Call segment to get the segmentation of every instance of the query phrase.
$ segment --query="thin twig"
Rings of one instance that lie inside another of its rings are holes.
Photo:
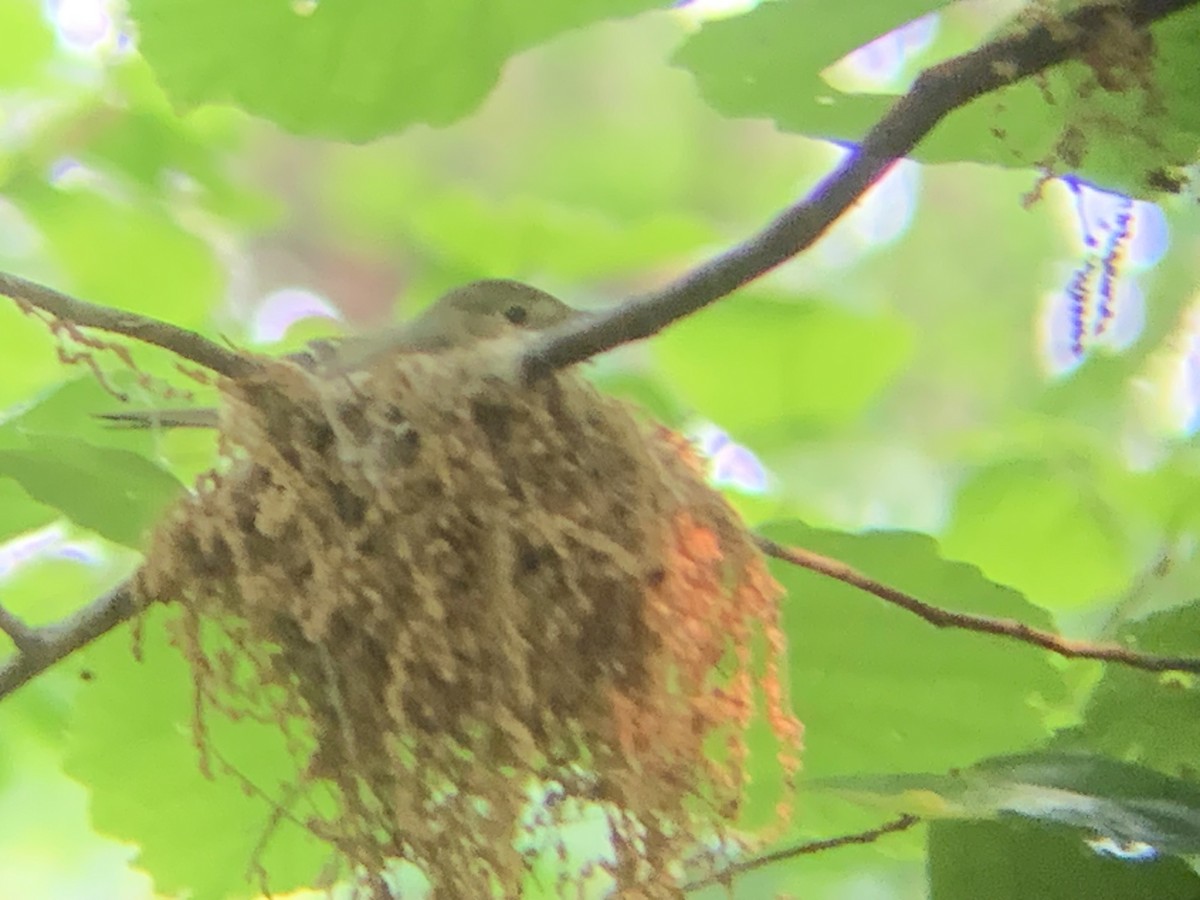
[[[1035,628],[1017,620],[988,617],[951,611],[931,604],[873,579],[843,562],[800,548],[785,546],[760,535],[753,535],[757,546],[767,555],[852,586],[908,611],[939,628],[955,628],[1001,636],[1040,647],[1067,658],[1091,659],[1116,663],[1148,671],[1173,671],[1200,672],[1200,658],[1183,656],[1164,656],[1141,653],[1123,646],[1069,639],[1053,633]]]
[[[988,93],[1041,72],[1074,57],[1105,31],[1114,16],[1122,15],[1137,29],[1196,4],[1199,0],[1132,0],[1122,5],[1104,1],[1075,9],[1052,25],[1039,24],[1022,33],[999,38],[923,72],[841,164],[803,199],[783,212],[762,231],[723,254],[704,263],[658,291],[635,298],[587,322],[570,323],[551,330],[527,350],[520,364],[527,382],[629,342],[650,337],[673,322],[695,312],[765,274],[808,248],[901,158],[908,154],[948,113]]]
[[[4,607],[0,607],[0,630],[9,636],[20,652],[36,648],[40,643],[36,631]]]
[[[804,855],[808,855],[845,846],[871,843],[886,835],[903,831],[912,827],[920,821],[916,816],[905,814],[878,827],[865,831],[797,845],[752,858],[744,862],[734,864],[717,873],[684,885],[682,889],[685,893],[720,884],[729,884],[735,876],[772,864]]]
[[[1178,539],[1178,535],[1170,535],[1149,565],[1138,574],[1125,592],[1114,602],[1112,610],[1104,624],[1099,630],[1099,637],[1110,637],[1123,625],[1131,619],[1136,617],[1136,609],[1143,604],[1153,585],[1167,576],[1174,566],[1173,545]]]
[[[83,608],[54,624],[35,628],[27,628],[24,643],[18,642],[18,652],[0,667],[0,698],[7,696],[48,668],[136,614],[141,607],[135,598],[129,582],[125,582]]]
[[[206,369],[230,378],[241,378],[253,373],[256,367],[251,360],[196,333],[151,317],[83,301],[48,287],[11,274],[0,272],[0,296],[7,296],[21,305],[41,310],[66,323],[123,335],[165,349]]]

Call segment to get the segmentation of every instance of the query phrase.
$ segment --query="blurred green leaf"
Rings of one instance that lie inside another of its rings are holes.
[[[407,217],[413,237],[452,263],[468,270],[517,273],[543,272],[571,281],[592,280],[647,268],[676,259],[715,240],[714,230],[703,222],[683,215],[663,214],[638,222],[619,222],[600,214],[525,198],[504,206],[491,205],[469,192],[453,191],[410,206]]]
[[[9,479],[0,478],[0,544],[24,532],[39,528],[49,524],[58,518],[58,512],[52,508],[33,500],[16,482]]]
[[[0,732],[3,736],[0,767],[0,895],[7,897],[67,898],[101,897],[126,900],[151,897],[151,886],[145,873],[134,872],[129,864],[130,846],[97,835],[87,817],[87,788],[62,772],[63,734],[70,706],[62,701],[70,694],[71,679],[78,683],[77,670],[69,675],[61,670],[77,668],[68,663],[30,684],[0,705]]]
[[[910,774],[833,778],[811,785],[875,802],[890,801],[899,809],[930,818],[989,819],[1012,815],[1046,824],[1070,826],[1083,832],[1079,837],[1107,839],[1117,846],[1152,848],[1152,852],[1180,855],[1200,853],[1200,786],[1139,766],[1090,754],[1040,752],[988,759],[966,769],[943,774]]]
[[[239,0],[131,0],[131,11],[139,29],[141,50],[175,104],[184,109],[211,102],[232,102],[296,132],[364,141],[420,121],[443,126],[473,110],[491,90],[507,57],[562,32],[600,19],[630,15],[659,6],[652,0],[579,0],[566,4],[548,4],[531,0],[496,0],[490,3],[454,2],[431,5],[409,0],[380,3],[367,0],[327,0],[248,4]]]
[[[777,0],[760,4],[747,13],[706,23],[678,52],[674,62],[692,71],[706,100],[723,114],[737,116],[770,116],[783,127],[816,136],[830,136],[819,131],[830,120],[837,121],[838,104],[829,102],[829,95],[836,93],[821,77],[821,72],[850,52],[901,25],[946,5],[950,0],[899,0],[849,5],[830,17],[827,6],[817,0]],[[802,118],[797,111],[813,106],[828,108],[819,125],[800,128],[790,128]],[[885,100],[879,104],[885,110],[888,104]],[[859,123],[858,116],[846,122]]]
[[[1049,733],[1038,706],[1063,699],[1063,685],[1047,654],[1038,648],[955,629],[937,629],[908,612],[830,578],[781,563],[771,569],[789,591],[784,606],[790,645],[792,694],[809,734],[804,770],[811,777],[878,769],[882,761],[892,771],[965,765],[987,755],[1022,746]],[[773,539],[838,559],[879,580],[931,603],[954,611],[1018,619],[1038,628],[1052,628],[1049,616],[1013,591],[986,580],[976,568],[942,559],[932,538],[904,531],[849,534],[813,529],[794,522],[773,524],[763,530]]]
[[[883,316],[861,316],[815,301],[788,302],[744,295],[713,307],[679,323],[656,338],[652,350],[663,375],[678,385],[683,398],[694,405],[697,412],[740,438],[752,442],[774,435],[844,423],[861,413],[903,365],[909,354],[911,335],[901,320]]]
[[[1120,516],[1084,472],[1043,460],[999,462],[974,474],[963,484],[954,503],[952,520],[941,541],[946,555],[976,564],[990,579],[1018,588],[1036,603],[1056,609],[1083,604],[1117,594],[1133,577],[1132,555]]]
[[[16,556],[16,564],[3,580],[4,608],[15,614],[31,626],[38,626],[58,621],[82,608],[109,589],[115,580],[114,574],[127,570],[128,561],[108,552],[109,548],[95,538],[84,538],[64,526],[31,536]]]
[[[147,200],[177,199],[182,196],[221,217],[225,225],[233,224],[262,226],[277,218],[276,201],[268,200],[265,194],[237,181],[225,165],[226,141],[214,139],[189,120],[181,120],[167,109],[134,107],[130,109],[105,108],[101,127],[96,129],[86,147],[80,150],[80,161],[109,173],[119,173],[142,189]]]
[[[724,115],[773,119],[782,129],[816,137],[856,139],[891,105],[893,98],[864,95],[841,95],[820,76],[823,71],[850,52],[909,21],[947,5],[948,0],[902,0],[850,5],[830,17],[827,6],[815,0],[779,0],[761,3],[745,14],[708,22],[679,49],[673,62],[691,71],[705,100]]]
[[[105,429],[91,414],[113,400],[91,379],[82,379],[59,387],[19,416],[0,425],[0,482],[11,480],[39,504],[56,509],[76,523],[120,544],[140,548],[146,532],[183,488],[177,479],[147,458],[128,449],[104,445],[120,439],[113,429]],[[96,440],[83,440],[73,435],[90,431]]]
[[[1200,10],[1189,9],[1158,22],[1151,30],[1154,39],[1152,89],[1144,90],[1136,83],[1149,52],[1145,47],[1121,41],[1130,38],[1117,27],[1104,43],[1111,57],[1105,64],[1123,72],[1128,85],[1114,92],[1100,89],[1094,72],[1079,62],[1056,67],[1037,80],[1027,80],[985,96],[953,112],[922,141],[913,156],[924,162],[968,161],[1026,168],[1066,155],[1056,167],[1142,197],[1157,193],[1147,178],[1152,173],[1190,164],[1200,144],[1200,119],[1193,99],[1200,90],[1200,70],[1194,64],[1200,44]],[[820,78],[820,71],[851,50],[905,21],[944,4],[911,2],[896,5],[881,16],[873,3],[855,7],[861,14],[838,16],[851,21],[835,29],[836,41],[826,36],[829,18],[801,0],[764,3],[746,15],[708,24],[680,50],[676,60],[693,72],[707,100],[725,115],[771,118],[782,129],[825,139],[856,142],[892,106],[891,96],[841,93]],[[821,39],[810,36],[819,21]]]
[[[192,682],[187,664],[168,640],[168,612],[155,606],[143,624],[141,663],[135,660],[127,628],[109,634],[84,652],[91,678],[81,687],[66,770],[90,788],[92,816],[98,830],[141,845],[139,864],[151,873],[160,892],[184,892],[198,900],[257,896],[259,885],[251,883],[251,854],[270,826],[275,809],[265,797],[244,790],[241,782],[215,762],[216,777],[210,779],[201,774],[193,730]],[[269,797],[280,800],[296,768],[277,725],[209,716],[207,737],[240,772]],[[286,817],[276,825],[260,861],[269,873],[273,891],[287,891],[317,883],[317,873],[328,858],[328,850]]]
[[[0,379],[0,418],[4,413],[4,407],[27,400],[30,395],[51,385],[61,379],[62,365],[57,358],[49,330],[31,316],[23,314],[9,299],[0,297],[0,349],[4,362],[4,377]]]
[[[0,431],[0,476],[15,480],[33,499],[59,510],[74,522],[111,540],[134,548],[142,546],[146,531],[181,490],[180,482],[136,453],[99,447],[85,442],[62,437],[17,432],[7,428]]]
[[[686,33],[686,14],[662,13],[569,32],[513,61],[502,83],[478,114],[445,130],[412,129],[400,139],[334,148],[322,172],[325,204],[357,243],[404,241],[414,216],[411,210],[444,192],[470,193],[492,208],[518,212],[532,205],[593,218],[602,213],[610,222],[635,226],[661,218],[691,217],[718,225],[722,241],[751,228],[797,191],[797,181],[825,168],[827,147],[712,116],[684,74],[664,66],[665,59]],[[648,273],[635,269],[624,276],[642,280]],[[748,177],[729,178],[732,171]],[[573,258],[586,248],[571,250]]]
[[[937,629],[910,613],[832,579],[779,562],[771,570],[788,591],[782,610],[789,643],[791,694],[796,712],[805,725],[804,776],[813,779],[861,772],[935,770],[967,765],[984,756],[1018,750],[1049,736],[1043,710],[1064,701],[1062,677],[1045,652],[1026,645],[955,629]],[[975,568],[941,558],[931,537],[903,532],[848,534],[813,529],[793,521],[763,528],[770,538],[838,559],[881,581],[938,606],[957,611],[1018,619],[1037,627],[1050,628],[1049,616],[1013,591],[985,580]],[[819,805],[804,799],[805,822],[820,833],[836,833],[848,824],[844,819],[812,817]]]
[[[120,202],[84,188],[60,189],[26,180],[10,188],[10,197],[47,239],[50,253],[70,278],[69,289],[93,302],[141,313],[156,314],[184,327],[206,322],[212,306],[221,293],[223,276],[211,249],[204,241],[177,225],[164,210]]]
[[[1085,897],[1091,900],[1194,900],[1200,890],[1200,879],[1185,862],[1175,857],[1133,862],[1101,855],[1088,849],[1075,833],[1023,821],[1007,822],[976,822],[942,821],[930,824],[928,850],[929,900],[976,900],[985,886],[988,900],[1078,900]]]
[[[34,0],[6,0],[0,7],[0,35],[4,36],[3,52],[0,52],[0,87],[25,86],[50,56],[54,48],[54,36],[48,22],[44,19],[40,4]]]
[[[96,414],[120,409],[123,403],[93,377],[85,376],[63,382],[44,392],[30,405],[0,427],[23,433],[34,433],[48,437],[57,435],[75,439],[81,438],[94,445],[138,452],[148,456],[156,448],[157,436],[151,429],[136,429],[122,428],[100,418]],[[140,386],[147,396],[138,401],[144,405],[172,402],[184,405],[176,398],[163,398],[138,383],[139,375],[120,368],[108,376],[108,382],[118,389],[132,391]]]
[[[1055,744],[1063,749],[1096,750],[1118,758],[1135,760],[1167,773],[1188,778],[1193,783],[1200,781],[1200,757],[1195,749],[1200,746],[1200,683],[1194,674],[1166,672],[1157,675],[1119,666],[1109,666],[1091,694],[1079,726],[1059,735]],[[1162,612],[1123,627],[1118,634],[1119,642],[1146,653],[1200,658],[1200,601],[1195,600],[1184,607]]]

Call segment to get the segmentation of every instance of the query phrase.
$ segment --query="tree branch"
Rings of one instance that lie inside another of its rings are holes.
[[[956,612],[932,605],[906,593],[878,582],[843,562],[799,548],[785,546],[760,535],[754,535],[755,544],[767,555],[852,586],[908,611],[939,628],[955,628],[1001,636],[1040,647],[1067,658],[1091,659],[1116,663],[1148,671],[1183,671],[1200,673],[1200,658],[1162,656],[1142,653],[1114,644],[1104,644],[1070,639],[1035,628],[1017,620],[996,618]]]
[[[804,199],[786,210],[757,235],[699,266],[658,291],[634,298],[588,322],[563,325],[548,332],[525,352],[520,366],[528,382],[628,342],[648,338],[668,325],[729,294],[807,249],[901,158],[908,154],[949,112],[999,88],[1035,75],[1078,55],[1096,35],[1102,34],[1113,15],[1124,15],[1132,26],[1141,28],[1195,4],[1199,0],[1130,0],[1122,5],[1104,1],[1078,8],[1051,25],[1039,24],[1022,33],[1002,37],[922,72],[911,88],[869,132],[856,149]]]
[[[778,862],[804,855],[809,855],[844,846],[871,843],[886,835],[903,831],[912,827],[920,821],[916,816],[906,814],[870,830],[802,844],[766,854],[730,866],[716,874],[685,884],[682,889],[685,893],[720,884],[728,885],[735,876]]]
[[[216,373],[231,378],[245,377],[255,370],[254,363],[247,358],[196,333],[157,319],[80,300],[50,288],[14,275],[0,272],[0,295],[11,298],[24,308],[44,311],[62,322],[118,334],[160,347]]]
[[[10,694],[42,672],[118,625],[132,618],[141,607],[133,595],[130,582],[126,581],[80,610],[54,624],[35,628],[22,625],[23,632],[20,640],[5,626],[0,626],[11,635],[18,648],[16,654],[0,666],[0,699]]]
[[[38,644],[38,637],[35,629],[33,629],[18,617],[3,607],[0,607],[0,630],[9,636],[19,651],[36,648]]]

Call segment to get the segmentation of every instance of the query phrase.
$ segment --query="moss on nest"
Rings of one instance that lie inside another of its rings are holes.
[[[679,860],[735,813],[742,786],[743,734],[754,704],[750,642],[765,632],[770,649],[762,674],[770,719],[786,751],[798,750],[800,728],[783,708],[777,668],[782,652],[776,609],[779,592],[731,508],[707,486],[687,444],[566,372],[525,389],[496,374],[512,348],[499,340],[464,351],[394,357],[350,376],[324,377],[284,361],[267,362],[257,378],[225,386],[221,463],[157,529],[137,584],[144,600],[180,600],[182,645],[191,660],[198,694],[214,710],[268,697],[280,725],[305,731],[313,747],[302,778],[334,786],[339,813],[308,826],[363,872],[379,873],[391,859],[411,861],[426,873],[439,897],[516,896],[531,866],[519,848],[532,784],[546,784],[607,814],[617,855],[610,868],[625,894],[672,897]],[[210,654],[194,636],[213,622],[230,637],[235,653]]]

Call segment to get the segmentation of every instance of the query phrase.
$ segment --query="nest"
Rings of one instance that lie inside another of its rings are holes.
[[[707,485],[687,444],[568,371],[525,388],[497,374],[513,348],[497,340],[467,351],[397,356],[349,376],[324,376],[282,360],[265,361],[257,377],[225,385],[221,464],[158,526],[136,585],[142,599],[180,602],[179,643],[191,660],[198,696],[212,713],[264,700],[281,726],[307,735],[300,784],[332,786],[339,810],[305,824],[351,864],[374,878],[398,859],[419,866],[439,897],[517,896],[533,865],[530,789],[553,801],[532,804],[539,822],[554,824],[585,807],[606,817],[612,852],[604,864],[624,895],[675,896],[681,861],[734,817],[743,785],[744,733],[759,694],[793,770],[800,732],[780,698],[776,586],[734,512]],[[213,626],[225,637],[219,653],[198,636]],[[563,871],[560,889],[587,873]],[[753,651],[763,634],[767,653]]]

